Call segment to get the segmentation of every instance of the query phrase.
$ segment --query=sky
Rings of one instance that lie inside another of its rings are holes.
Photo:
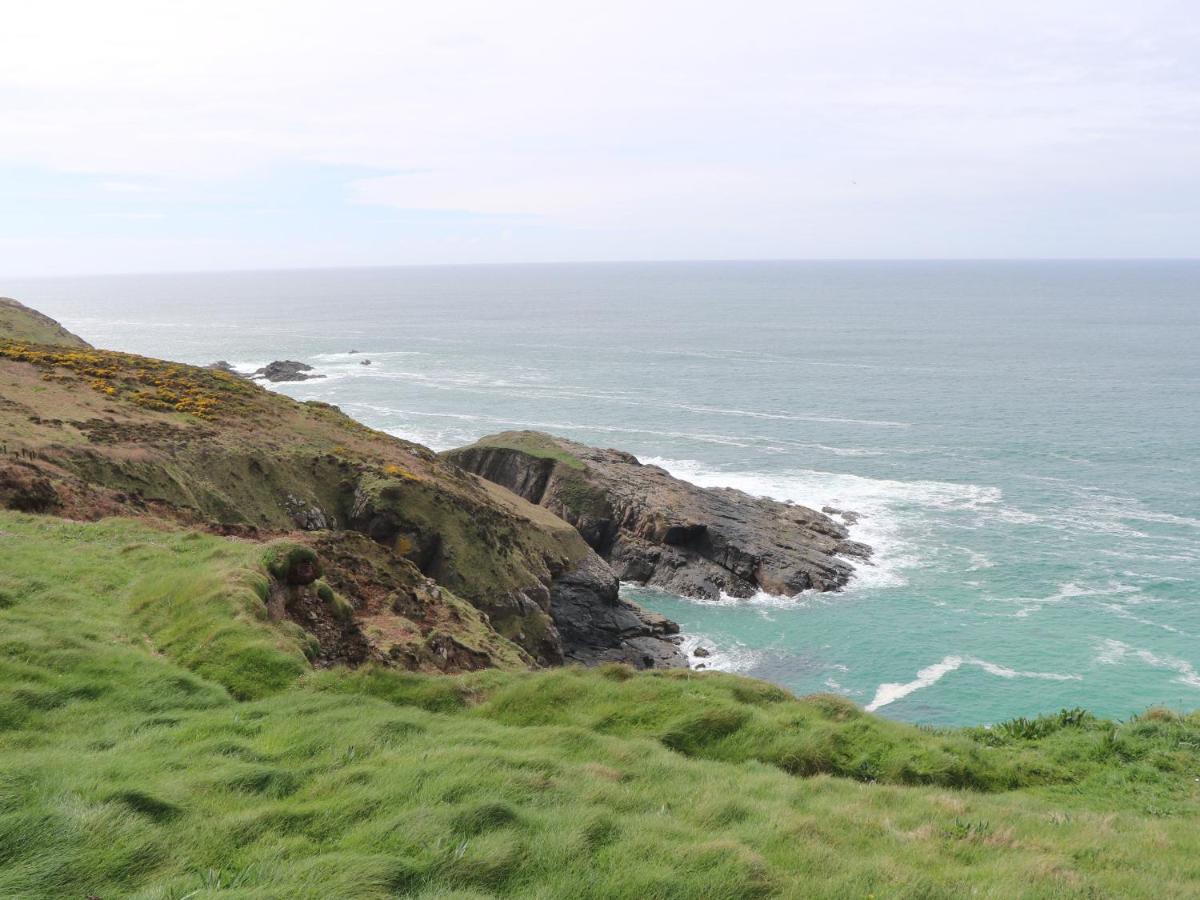
[[[823,0],[414,2],[42,1],[6,4],[0,29],[0,276],[326,266],[666,259],[1200,257],[1200,10],[1194,0],[953,0]]]

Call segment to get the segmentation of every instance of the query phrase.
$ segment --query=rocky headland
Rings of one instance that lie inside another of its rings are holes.
[[[854,572],[852,561],[867,561],[871,549],[849,539],[846,527],[829,516],[806,507],[753,496],[734,489],[700,487],[673,477],[661,467],[642,464],[633,455],[617,450],[596,448],[539,432],[505,432],[442,455],[454,463],[548,509],[574,525],[589,545],[610,564],[620,580],[655,586],[683,596],[717,599],[721,596],[748,597],[760,591],[780,595],[793,595],[806,590],[831,591],[842,588]]]
[[[620,661],[639,668],[685,666],[668,623],[619,598],[617,577],[570,525],[543,509],[440,458],[427,448],[369,429],[326,403],[298,402],[220,368],[203,368],[93,348],[52,321],[11,300],[0,306],[0,507],[87,521],[119,514],[267,542],[288,539],[313,550],[326,581],[345,601],[352,615],[340,620],[336,607],[303,598],[276,605],[322,643],[317,660],[355,664],[368,660],[415,670],[452,671]],[[285,361],[283,369],[264,367],[262,377],[305,375],[306,364]]]

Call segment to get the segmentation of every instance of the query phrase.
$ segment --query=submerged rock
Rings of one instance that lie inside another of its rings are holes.
[[[844,557],[867,558],[871,549],[847,538],[847,528],[824,514],[802,506],[760,498],[730,488],[700,488],[618,450],[594,448],[539,432],[507,432],[444,454],[458,465],[551,510],[575,526],[587,542],[610,563],[621,580],[658,586],[679,595],[715,599],[725,595],[747,598],[759,591],[790,596],[805,590],[831,591],[845,586],[854,568]]]

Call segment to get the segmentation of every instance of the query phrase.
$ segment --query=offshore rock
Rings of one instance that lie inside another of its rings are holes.
[[[313,366],[301,362],[292,360],[283,360],[281,361],[274,361],[252,373],[251,378],[264,380],[272,382],[292,382],[326,377],[322,375],[312,375]]]

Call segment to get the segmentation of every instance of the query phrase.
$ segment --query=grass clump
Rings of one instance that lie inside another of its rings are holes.
[[[354,618],[354,607],[350,602],[336,593],[326,582],[318,580],[315,584],[317,596],[326,606],[338,621],[349,622]]]
[[[318,556],[312,548],[295,542],[287,541],[280,541],[269,546],[262,558],[267,572],[278,581],[290,584],[310,583],[319,577],[321,572]]]

